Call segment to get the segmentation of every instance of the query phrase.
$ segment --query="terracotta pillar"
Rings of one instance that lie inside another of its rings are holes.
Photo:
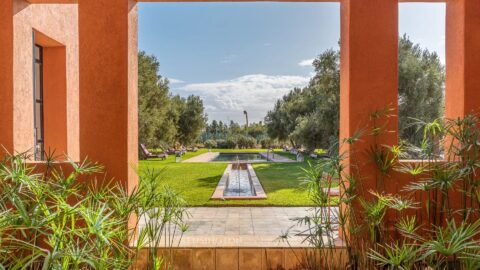
[[[446,96],[445,104],[446,108],[446,117],[451,118],[462,117],[467,114],[474,112],[478,113],[480,108],[480,1],[472,0],[448,0],[446,7]]]
[[[397,114],[397,91],[398,87],[397,78],[398,69],[397,65],[398,37],[398,0],[344,0],[341,4],[341,50],[340,121],[340,139],[349,137],[356,133],[359,129],[367,127],[371,128],[370,113],[388,107],[393,109],[393,114]],[[376,169],[370,156],[365,153],[373,143],[373,138],[369,136],[364,136],[361,141],[350,147],[342,148],[349,153],[345,163],[346,169],[353,173],[354,168],[358,167],[361,171],[362,180],[358,178],[361,196],[368,195],[368,191],[376,189]],[[386,128],[391,132],[383,134],[378,138],[378,144],[397,145],[398,121],[395,116],[390,118]]]
[[[136,2],[127,0],[81,0],[79,4],[79,31],[80,83],[79,115],[80,119],[80,155],[82,159],[88,156],[90,160],[98,162],[106,166],[107,178],[113,177],[130,190],[137,185],[137,177],[132,166],[137,164],[138,155],[137,134],[138,130],[137,117],[137,14]]]
[[[13,152],[13,0],[5,0],[0,6],[0,104],[0,159],[3,155],[4,151],[3,147],[5,147],[8,152]]]

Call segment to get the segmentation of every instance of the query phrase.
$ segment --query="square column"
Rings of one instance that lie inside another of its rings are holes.
[[[389,118],[387,122],[379,122],[378,126],[385,124],[385,128],[389,131],[378,136],[377,145],[394,145],[398,144],[398,89],[398,0],[343,0],[341,6],[341,54],[340,111],[340,140],[351,136],[364,127],[367,132],[372,129],[370,114],[375,111],[390,107],[394,116]],[[373,158],[365,153],[374,143],[373,137],[366,134],[352,147],[347,146],[343,149],[349,153],[345,164],[347,171],[353,172],[354,168],[358,168],[361,172],[362,179],[358,179],[359,183],[359,195],[369,197],[368,191],[376,188],[377,170],[373,162]]]
[[[0,109],[0,158],[3,156],[4,152],[3,146],[8,152],[13,153],[13,39],[13,0],[5,0],[0,6],[0,85],[0,102],[1,100]]]
[[[472,0],[448,0],[446,7],[446,98],[445,103],[446,109],[445,114],[446,118],[453,118],[462,117],[470,113],[480,113],[480,1]]]
[[[346,138],[351,137],[361,130],[366,133],[353,145],[342,145],[341,151],[347,154],[344,163],[345,171],[355,177],[356,183],[355,195],[370,200],[373,196],[368,192],[371,190],[375,191],[381,182],[380,174],[369,151],[372,145],[398,145],[398,77],[398,0],[343,0],[341,4],[341,30],[340,95],[340,141]],[[373,127],[370,115],[374,112],[386,108],[393,109],[389,113],[394,115],[386,120],[382,118],[376,120],[376,126],[381,126],[389,132],[383,132],[375,138],[370,134]],[[352,207],[355,214],[356,221],[361,221],[363,217],[363,208],[357,198],[352,203]],[[388,181],[393,179],[386,179],[383,187],[388,191],[393,187]],[[355,226],[354,223],[347,226]]]
[[[107,179],[113,178],[130,190],[136,186],[138,181],[134,168],[138,162],[138,134],[137,107],[138,77],[137,20],[138,16],[136,2],[127,0],[83,0],[78,3],[79,13],[79,34],[80,88],[79,107],[80,129],[80,157],[103,164],[107,173]]]

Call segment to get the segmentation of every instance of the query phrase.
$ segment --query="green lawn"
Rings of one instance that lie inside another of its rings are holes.
[[[217,206],[238,205],[303,206],[312,205],[307,196],[305,186],[301,183],[303,175],[302,167],[306,166],[306,163],[262,163],[253,165],[259,179],[267,194],[267,200],[242,200],[214,201],[210,199],[227,165],[226,163],[176,163],[173,154],[164,161],[156,160],[140,161],[140,170],[151,169],[159,170],[161,176],[158,185],[159,189],[164,185],[168,185],[181,194],[187,201],[190,206]],[[227,149],[215,149],[211,151],[232,152],[258,152],[262,149],[241,149],[237,150]],[[188,153],[182,158],[185,160],[208,151],[205,148],[193,153]]]

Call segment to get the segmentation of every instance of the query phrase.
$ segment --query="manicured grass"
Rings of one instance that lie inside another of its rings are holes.
[[[182,195],[190,206],[218,206],[241,205],[276,206],[308,206],[312,205],[302,181],[304,174],[302,167],[307,166],[306,163],[265,163],[253,164],[255,171],[267,194],[267,200],[239,200],[215,201],[210,199],[228,163],[176,163],[173,154],[164,161],[156,160],[140,161],[140,170],[154,169],[159,171],[160,175],[158,186],[159,189],[166,184]],[[260,152],[262,149],[239,149],[235,150],[229,149],[224,150],[214,149],[223,152]],[[188,153],[182,158],[185,160],[208,151],[205,148],[193,153]]]
[[[157,188],[161,188],[166,185],[168,185],[182,196],[190,206],[199,206],[207,204],[213,192],[227,165],[226,163],[175,163],[163,164],[160,162],[156,164],[152,161],[147,162],[141,161],[140,164],[140,170],[151,169],[159,170],[160,175]]]

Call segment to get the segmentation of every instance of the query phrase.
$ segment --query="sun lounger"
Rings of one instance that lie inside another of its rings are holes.
[[[169,155],[163,152],[161,153],[152,153],[148,150],[144,144],[140,144],[140,148],[143,155],[145,159],[154,158],[161,158],[159,159],[165,160],[168,156]]]

